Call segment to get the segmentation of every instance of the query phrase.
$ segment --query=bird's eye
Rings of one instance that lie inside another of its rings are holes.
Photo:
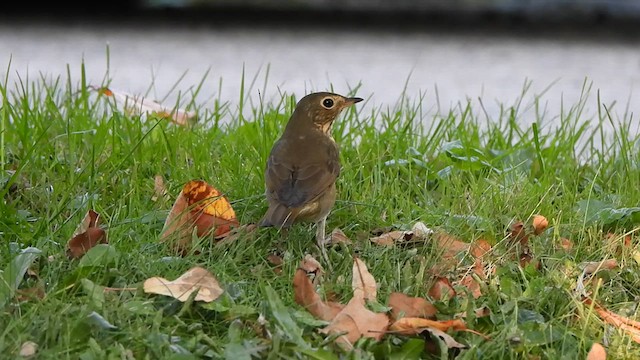
[[[328,109],[332,108],[334,105],[334,101],[330,98],[325,98],[322,103],[323,106]]]

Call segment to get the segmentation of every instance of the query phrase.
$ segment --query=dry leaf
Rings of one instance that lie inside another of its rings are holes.
[[[535,236],[536,235],[538,235],[542,233],[548,226],[548,221],[545,216],[539,215],[534,215],[532,221],[533,228]]]
[[[366,308],[363,300],[354,296],[346,306],[346,307],[339,312],[328,326],[319,331],[326,334],[346,333],[336,339],[336,342],[347,348],[351,348],[354,343],[361,337],[369,337],[379,341],[384,334],[389,324],[389,319],[386,314],[374,313]]]
[[[366,264],[358,258],[354,258],[352,283],[353,295],[354,298],[358,298],[370,301],[375,301],[377,294],[377,285],[375,279],[368,271]]]
[[[187,183],[176,200],[165,222],[161,236],[161,240],[171,239],[175,248],[184,253],[188,249],[194,229],[198,237],[209,235],[220,237],[239,225],[235,213],[228,200],[216,189],[204,181],[200,180],[192,180]]]
[[[425,299],[417,297],[412,297],[402,293],[395,292],[390,294],[388,302],[388,306],[391,307],[391,317],[396,320],[402,317],[410,317],[435,318],[437,310],[430,302]]]
[[[95,90],[100,94],[106,96],[111,97],[122,103],[126,112],[133,115],[151,115],[167,119],[178,125],[186,125],[195,120],[197,114],[192,111],[186,111],[182,109],[175,109],[163,106],[159,103],[143,97],[132,95],[122,91],[116,91],[110,88],[102,87],[89,86],[89,88]]]
[[[528,243],[528,235],[526,234],[526,230],[523,222],[519,221],[512,224],[510,228],[509,237],[511,244],[519,243],[523,246],[526,246]]]
[[[482,294],[479,282],[472,276],[475,274],[481,279],[486,279],[484,272],[483,265],[479,258],[478,258],[472,268],[472,273],[466,273],[466,275],[461,279],[460,284],[465,287],[469,289],[472,295],[476,299],[482,295]]]
[[[36,353],[37,352],[38,344],[32,341],[25,341],[21,346],[19,353],[20,356],[24,358],[29,358],[33,357]]]
[[[433,234],[433,230],[429,229],[423,222],[416,222],[410,231],[401,231],[399,230],[387,231],[380,233],[376,231],[371,232],[380,234],[377,236],[371,237],[369,240],[375,244],[385,246],[391,246],[396,244],[412,242],[420,242],[426,240],[429,236]]]
[[[66,253],[69,258],[76,259],[81,257],[90,249],[98,244],[104,244],[108,243],[105,230],[99,227],[100,215],[91,208],[86,214],[83,220],[76,229],[72,237],[67,243],[66,248],[67,248]]]
[[[465,324],[461,319],[444,320],[440,321],[414,317],[405,317],[395,321],[389,326],[389,330],[402,335],[416,335],[427,329],[436,329],[445,332],[451,330],[468,330]]]
[[[438,277],[434,283],[429,290],[428,295],[434,299],[439,300],[450,299],[456,296],[456,292],[447,278],[443,277]]]
[[[606,360],[607,354],[605,348],[599,343],[593,343],[591,348],[587,356],[586,360]]]
[[[633,320],[611,312],[594,302],[590,298],[586,298],[582,300],[585,304],[589,306],[593,305],[594,309],[601,319],[607,323],[612,325],[626,332],[631,338],[634,342],[640,343],[640,322]]]
[[[394,230],[396,231],[391,231],[383,234],[379,236],[373,237],[369,239],[372,243],[379,245],[386,246],[392,246],[396,244],[396,243],[408,241],[413,237],[413,231],[406,231]]]
[[[443,255],[442,255],[444,259],[450,259],[454,257],[458,254],[462,252],[466,252],[470,248],[470,244],[469,244],[458,239],[452,235],[443,232],[439,232],[435,234],[436,241],[439,248],[444,251]]]
[[[560,245],[564,250],[568,251],[572,250],[573,246],[573,243],[568,239],[563,237],[563,238],[560,239]]]
[[[491,246],[488,241],[487,241],[483,239],[479,239],[470,245],[470,252],[473,257],[477,258],[481,258],[489,252],[490,252],[492,247]]]
[[[303,260],[302,260],[299,268],[302,269],[308,273],[319,273],[318,275],[322,273],[322,268],[319,262],[314,258],[311,255],[307,254]]]
[[[340,243],[347,244],[352,244],[351,240],[347,237],[341,229],[337,228],[335,228],[331,233],[330,237],[329,244],[336,244]]]
[[[172,297],[180,301],[184,302],[190,297],[193,292],[198,291],[194,301],[212,302],[217,299],[224,291],[220,286],[217,279],[207,270],[201,267],[194,267],[175,280],[170,281],[161,277],[155,277],[145,280],[143,287],[144,292],[163,295]]]
[[[616,259],[607,259],[607,260],[592,262],[583,262],[578,266],[583,269],[584,274],[589,275],[587,274],[592,274],[599,270],[609,270],[614,269],[618,266]]]
[[[255,230],[258,228],[256,224],[244,224],[246,225],[241,225],[231,228],[231,230],[215,237],[216,243],[215,247],[219,247],[236,241],[243,236],[249,239],[253,239],[255,235]]]
[[[165,184],[162,175],[157,174],[159,175],[155,175],[154,180],[154,194],[151,199],[151,200],[155,202],[159,199],[164,199],[168,198],[168,191]]]
[[[438,338],[442,341],[444,342],[448,349],[455,349],[453,348],[461,349],[465,349],[468,347],[467,346],[458,342],[452,337],[446,333],[440,330],[433,328],[427,328],[423,330],[429,332],[434,336]]]
[[[315,289],[305,270],[301,268],[297,268],[293,281],[294,293],[294,298],[296,303],[302,306],[313,315],[322,320],[329,321],[333,320],[336,316],[344,307],[344,305],[332,302],[324,303]]]

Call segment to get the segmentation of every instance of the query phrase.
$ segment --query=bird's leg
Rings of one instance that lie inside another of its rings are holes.
[[[326,222],[327,216],[325,216],[316,223],[316,238],[318,246],[325,261],[330,268],[330,263],[328,257],[325,246],[326,244],[325,232],[326,228]]]

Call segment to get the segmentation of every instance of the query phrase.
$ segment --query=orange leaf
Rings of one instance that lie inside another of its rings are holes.
[[[443,258],[453,258],[459,253],[469,250],[470,244],[462,241],[451,235],[443,232],[438,232],[440,233],[436,233],[436,240],[440,249],[444,251]]]
[[[444,332],[451,330],[467,330],[465,323],[459,319],[446,320],[440,321],[421,318],[413,317],[406,317],[397,320],[389,326],[389,330],[390,330],[403,335],[416,335],[428,328],[434,328]]]
[[[606,259],[608,260],[581,263],[580,266],[583,270],[585,274],[591,274],[599,270],[610,270],[615,269],[618,265],[616,259]]]
[[[422,298],[409,296],[402,293],[395,292],[390,294],[388,302],[388,306],[391,307],[391,315],[393,319],[397,319],[401,317],[411,317],[434,318],[437,311],[435,307],[428,301]]]
[[[539,215],[534,215],[532,221],[533,226],[534,234],[537,235],[541,234],[548,226],[548,221],[545,216]]]
[[[428,295],[437,300],[440,300],[445,298],[448,299],[455,297],[456,293],[448,279],[443,277],[439,277],[432,286],[429,290]]]
[[[563,238],[560,239],[560,245],[564,250],[569,251],[573,248],[573,243],[568,239],[563,237]]]
[[[632,340],[640,344],[640,322],[627,318],[617,314],[613,313],[594,302],[590,298],[586,298],[582,301],[587,305],[593,305],[593,307],[596,312],[603,321],[621,329],[631,336]]]
[[[482,295],[480,285],[476,279],[472,275],[472,273],[468,273],[461,279],[460,284],[468,288],[474,298],[478,298]],[[485,279],[485,275],[483,270],[483,266],[482,262],[478,259],[475,263],[472,269],[475,274],[481,279]]]
[[[66,253],[68,257],[73,259],[82,257],[87,251],[98,244],[104,243],[108,243],[105,230],[98,227],[100,215],[91,208],[86,214],[83,220],[76,229],[71,239],[68,241]]]
[[[601,344],[597,343],[593,343],[591,348],[587,356],[586,360],[606,360],[607,355],[605,349]]]
[[[313,315],[322,320],[329,321],[335,318],[338,313],[344,308],[344,305],[335,303],[327,303],[323,302],[314,287],[305,270],[301,268],[297,268],[293,281],[294,293],[294,298],[296,303],[302,306]]]
[[[216,189],[204,181],[200,180],[192,180],[187,183],[176,200],[165,222],[161,237],[162,241],[172,237],[175,241],[176,248],[182,252],[186,251],[190,242],[194,229],[199,237],[210,235],[219,237],[230,232],[231,228],[239,225],[234,211],[227,199]]]
[[[346,236],[342,230],[338,228],[336,228],[331,232],[329,244],[336,244],[341,243],[346,244],[350,244],[352,243],[350,239]]]
[[[470,251],[471,255],[475,257],[476,258],[481,258],[490,251],[491,251],[491,246],[488,241],[487,241],[483,239],[478,239],[473,243],[471,244]]]

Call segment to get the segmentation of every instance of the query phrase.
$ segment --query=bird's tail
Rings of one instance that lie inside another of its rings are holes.
[[[294,209],[288,208],[280,204],[270,204],[269,208],[264,216],[259,223],[259,226],[264,227],[289,228],[293,222],[298,212]]]

